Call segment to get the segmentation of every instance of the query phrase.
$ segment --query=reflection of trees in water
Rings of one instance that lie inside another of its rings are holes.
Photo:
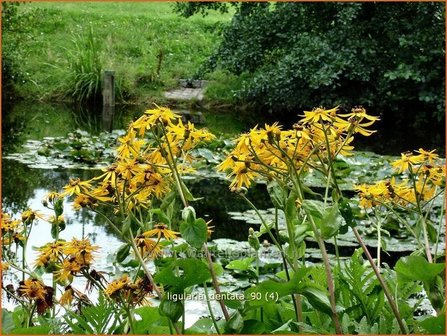
[[[89,225],[97,226],[99,227],[103,227],[107,235],[112,235],[119,238],[114,230],[108,224],[106,219],[102,216],[88,209],[81,209],[81,210],[73,212],[73,216],[70,220],[70,223],[67,223],[67,225],[71,224],[75,222],[82,225],[83,229]],[[104,215],[111,219],[116,226],[120,228],[121,224],[113,213],[113,209],[106,207],[101,207],[100,210]],[[84,236],[84,232],[80,233]],[[90,236],[94,240],[95,237]]]
[[[71,170],[63,169],[57,170],[29,168],[28,166],[19,162],[12,160],[2,159],[2,203],[4,211],[9,211],[14,213],[22,211],[26,209],[28,200],[34,197],[37,189],[44,189],[50,191],[61,191],[64,185],[68,183],[69,179],[78,177],[82,179],[90,179],[98,172],[89,170]]]
[[[23,134],[26,124],[26,120],[18,118],[14,118],[12,113],[12,106],[8,104],[3,104],[2,109],[2,149],[3,153],[8,153],[13,151],[17,149],[19,145],[23,144],[22,134]]]
[[[3,160],[2,171],[2,195],[3,211],[17,213],[26,209],[28,200],[34,198],[37,189],[61,191],[63,186],[67,184],[70,178],[79,178],[83,180],[87,180],[97,175],[99,171],[87,170],[72,170],[62,169],[58,170],[34,169],[15,161],[9,160]],[[231,219],[227,212],[234,211],[244,211],[249,209],[245,202],[228,189],[228,182],[215,178],[186,180],[186,182],[195,197],[204,197],[193,203],[198,215],[208,220],[213,219],[212,223],[215,227],[213,238],[231,238],[241,240],[246,240],[249,225]],[[70,211],[72,215],[66,218],[66,225],[77,223],[85,227],[91,225],[103,227],[107,234],[116,236],[116,234],[108,224],[105,218],[87,209],[79,211]],[[248,197],[254,201],[255,205],[262,209],[272,207],[264,185],[254,185],[248,192]],[[112,209],[108,207],[101,207],[101,211],[119,227],[123,224],[114,214]],[[180,202],[176,203],[174,214],[173,227],[177,230],[181,211]]]
[[[248,229],[251,225],[231,219],[228,212],[234,211],[238,211],[242,212],[250,208],[243,199],[230,191],[228,186],[228,182],[217,178],[208,178],[206,179],[187,180],[186,182],[192,193],[196,197],[203,197],[203,199],[196,201],[193,205],[197,212],[197,216],[203,217],[207,221],[212,219],[212,225],[215,226],[212,238],[230,238],[238,240],[246,240],[248,235]],[[262,184],[256,184],[248,190],[247,197],[260,209],[264,209],[272,207],[270,199],[266,190],[266,186]]]

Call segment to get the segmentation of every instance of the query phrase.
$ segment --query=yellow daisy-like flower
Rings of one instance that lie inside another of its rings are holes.
[[[28,209],[21,213],[22,222],[25,224],[29,224],[37,218],[43,219],[43,215],[40,212],[31,210],[32,209]]]
[[[413,164],[418,162],[420,158],[414,157],[413,157],[412,153],[401,153],[401,158],[393,162],[392,163],[393,168],[399,173],[401,173],[409,169],[412,165]]]
[[[69,283],[73,280],[73,276],[76,274],[81,271],[81,265],[77,262],[75,257],[71,257],[67,259],[65,259],[62,263],[61,268],[56,272],[55,273],[55,277],[58,282],[63,283]]]
[[[132,156],[135,158],[139,156],[140,151],[142,147],[145,143],[145,139],[138,139],[134,136],[137,136],[133,130],[129,130],[127,134],[124,136],[117,139],[121,143],[117,150],[118,154],[121,158],[129,158]]]
[[[158,242],[143,235],[139,235],[134,240],[142,256],[145,257],[147,256],[151,258],[156,258],[162,255],[162,252]]]
[[[434,164],[436,159],[438,159],[439,156],[434,152],[437,150],[427,151],[421,148],[415,152],[419,153],[419,155],[414,156],[413,160],[415,161],[419,161],[419,163],[426,162],[433,165]]]
[[[6,272],[9,268],[9,264],[6,262],[0,262],[1,270],[2,273]]]
[[[74,257],[77,263],[81,265],[89,266],[93,260],[93,252],[100,248],[91,244],[88,238],[79,240],[75,238],[70,242],[66,243],[63,248],[63,252],[68,255]]]
[[[230,176],[234,176],[234,178],[230,185],[230,189],[233,190],[238,190],[242,188],[243,187],[249,187],[254,179],[260,175],[255,172],[251,170],[250,171],[248,164],[245,162],[237,162]]]
[[[110,297],[114,297],[118,295],[119,291],[120,291],[130,285],[131,283],[130,279],[127,274],[125,274],[119,279],[112,281],[104,291],[105,294]]]
[[[168,229],[168,227],[164,224],[156,224],[152,230],[147,231],[143,233],[143,236],[148,237],[152,237],[157,236],[158,241],[163,236],[165,239],[170,240],[175,240],[180,232],[176,232]]]
[[[327,110],[321,107],[315,108],[311,111],[304,111],[304,115],[301,116],[305,117],[300,121],[305,124],[307,123],[314,124],[312,123],[317,123],[320,121],[326,121],[331,122],[335,119],[336,113],[338,109],[338,106],[331,109]]]
[[[158,121],[165,125],[171,125],[174,120],[176,120],[180,119],[180,116],[172,112],[169,108],[162,107],[158,107],[155,109],[146,110],[145,113],[148,117],[147,122],[151,127],[155,125]]]
[[[59,301],[60,305],[65,306],[67,306],[71,304],[74,298],[74,292],[73,288],[69,285],[65,287],[65,290],[61,297]]]
[[[86,193],[91,186],[90,182],[88,181],[81,181],[80,178],[72,179],[70,177],[69,184],[63,187],[64,191],[62,194],[64,196],[70,196],[74,194],[78,195],[84,193]]]
[[[66,243],[67,242],[61,241],[58,241],[54,242],[48,243],[42,247],[39,248],[40,253],[37,260],[36,265],[40,265],[46,261],[46,263],[45,264],[49,262],[55,262],[59,260],[59,258],[63,256],[63,250]]]
[[[20,281],[20,285],[18,291],[19,292],[19,296],[23,296],[29,299],[30,300],[35,300],[39,299],[44,301],[45,299],[46,291],[45,286],[40,280],[34,279],[28,279],[24,281]]]

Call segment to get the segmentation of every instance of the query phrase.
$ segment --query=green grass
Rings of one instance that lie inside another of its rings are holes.
[[[218,30],[231,19],[231,15],[212,12],[206,17],[198,15],[185,19],[174,13],[170,3],[124,3],[120,2],[54,3],[34,2],[19,7],[22,12],[33,13],[30,24],[21,44],[21,69],[26,75],[27,80],[19,86],[20,93],[27,98],[37,98],[53,100],[58,96],[58,90],[66,78],[69,65],[68,56],[73,52],[75,36],[86,34],[91,24],[100,45],[102,64],[103,69],[115,70],[122,97],[125,101],[145,103],[156,102],[163,103],[161,94],[164,90],[178,86],[178,78],[190,78],[201,64],[212,51],[219,41]],[[160,70],[157,75],[160,51],[163,55]]]

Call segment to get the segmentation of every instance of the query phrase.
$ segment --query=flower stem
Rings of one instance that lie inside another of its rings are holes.
[[[400,329],[403,334],[407,334],[408,333],[405,326],[402,321],[401,317],[396,304],[383,278],[380,273],[379,269],[376,266],[373,259],[356,228],[354,226],[352,229],[355,235],[357,240],[361,246],[371,266],[372,267],[390,305],[399,325]]]
[[[216,275],[209,250],[206,243],[205,244],[204,242],[203,247],[208,264],[209,269],[211,274],[213,286],[217,295],[220,299],[218,301],[220,305],[226,321],[230,320],[230,316],[223,300],[222,297],[219,285],[217,279]]]
[[[342,331],[338,317],[336,309],[335,293],[334,286],[331,269],[325,245],[323,240],[320,235],[317,227],[312,217],[308,214],[313,231],[315,235],[315,238],[319,246],[322,256],[323,261],[325,268],[328,285],[329,294],[332,313],[332,318],[335,325],[335,329],[337,334],[342,334]]]
[[[206,282],[203,283],[204,289],[204,291],[206,299],[207,306],[211,317],[212,321],[217,333],[218,334],[220,335],[221,333],[219,329],[210,303],[210,300],[207,287]]]

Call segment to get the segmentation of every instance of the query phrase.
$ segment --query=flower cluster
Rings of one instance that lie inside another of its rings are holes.
[[[215,137],[206,130],[198,129],[191,123],[184,124],[180,117],[167,108],[159,108],[147,110],[140,118],[130,124],[126,134],[118,139],[119,143],[116,161],[107,168],[103,170],[103,174],[88,181],[82,181],[78,179],[71,179],[68,185],[64,187],[64,195],[75,195],[74,205],[75,209],[88,208],[94,208],[101,204],[112,205],[116,210],[125,212],[131,209],[141,207],[145,208],[149,207],[153,198],[161,199],[171,190],[174,175],[192,171],[189,163],[191,159],[187,153],[201,142],[210,140]]]
[[[99,249],[99,247],[92,245],[88,239],[83,239],[79,240],[74,237],[71,242],[66,242],[60,240],[48,243],[38,249],[39,253],[35,263],[36,267],[43,267],[47,268],[56,267],[56,278],[61,284],[71,283],[74,276],[78,275],[81,271],[86,270],[90,267],[93,261],[93,252]]]
[[[412,205],[416,205],[422,202],[428,202],[434,198],[439,188],[445,188],[445,178],[446,170],[445,165],[440,163],[438,156],[434,150],[428,151],[421,148],[414,152],[401,153],[401,158],[392,162],[392,166],[397,174],[402,175],[397,183],[394,177],[390,180],[384,181],[379,181],[374,184],[370,185],[365,184],[354,187],[359,193],[360,201],[360,205],[365,208],[369,208],[385,204],[391,204],[403,206]]]
[[[53,288],[44,284],[38,279],[31,278],[23,281],[20,281],[18,290],[17,291],[19,297],[23,297],[27,300],[35,302],[36,304],[38,314],[41,315],[49,308],[53,307]]]
[[[122,277],[111,282],[104,291],[105,294],[112,299],[116,300],[119,299],[131,304],[136,305],[146,304],[146,305],[150,304],[147,300],[148,296],[151,294],[153,289],[149,281],[145,275],[144,278],[137,278],[137,280],[133,281],[127,275],[123,275]]]
[[[289,130],[283,130],[281,126],[276,123],[261,128],[255,127],[247,133],[242,135],[236,140],[237,144],[227,157],[217,168],[221,171],[230,171],[229,177],[233,178],[230,188],[234,190],[250,186],[255,179],[260,177],[280,179],[309,169],[322,169],[330,158],[334,158],[338,155],[350,155],[353,148],[351,144],[356,133],[367,136],[375,132],[367,129],[379,118],[368,115],[364,108],[358,107],[352,109],[350,113],[340,114],[337,107],[330,109],[316,108],[311,111],[305,111],[302,119]]]

